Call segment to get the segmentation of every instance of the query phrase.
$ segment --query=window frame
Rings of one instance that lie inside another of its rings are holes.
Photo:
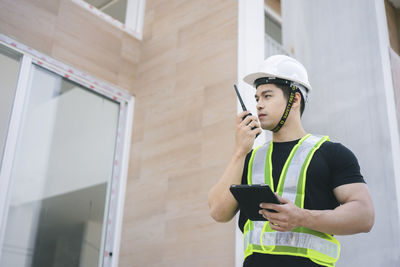
[[[238,0],[238,53],[237,76],[237,84],[241,95],[247,107],[252,114],[256,114],[256,105],[254,97],[254,89],[243,81],[243,77],[250,72],[257,71],[259,65],[263,62],[265,53],[265,24],[264,19],[265,13],[264,9],[265,5],[263,0],[247,1],[249,0]],[[235,267],[239,267],[243,265],[244,254],[243,235],[238,226],[239,213],[237,213],[235,217]],[[256,137],[253,147],[256,147],[261,145],[267,141],[272,139],[272,134],[264,130],[257,139]],[[237,114],[242,111],[239,102],[237,102]]]
[[[280,15],[273,10],[273,9],[268,6],[269,5],[264,4],[264,11],[267,16],[268,16],[278,24],[282,27],[282,20],[281,15]]]
[[[142,40],[143,36],[143,27],[145,10],[146,0],[127,0],[127,5],[126,12],[125,23],[122,23],[109,15],[98,9],[84,0],[70,0],[79,6],[87,10],[98,17],[110,24],[140,40]],[[135,5],[135,2],[139,7],[136,13],[134,8],[131,8]]]
[[[283,41],[282,38],[282,19],[280,14],[279,14],[266,4],[264,4],[264,23],[266,23],[265,19],[266,19],[267,16],[268,18],[271,22],[276,24],[276,26],[280,28],[280,40],[275,39],[271,34],[267,33],[266,28],[264,29],[266,37],[266,38],[271,39],[272,39],[275,44],[278,45],[282,46]]]
[[[21,129],[21,123],[23,116],[24,107],[29,91],[29,76],[32,68],[36,65],[57,74],[82,86],[86,89],[101,95],[119,103],[119,108],[118,129],[114,157],[114,166],[107,190],[105,212],[99,257],[99,266],[110,267],[117,267],[118,263],[126,185],[128,170],[133,120],[134,103],[135,99],[128,91],[89,75],[41,53],[0,33],[0,44],[21,55],[21,60],[14,100],[11,112],[10,121],[5,144],[3,160],[0,171],[0,245],[3,245],[8,212],[10,200],[10,188],[12,187],[11,174],[17,144],[17,140]],[[0,259],[2,251],[0,249]]]

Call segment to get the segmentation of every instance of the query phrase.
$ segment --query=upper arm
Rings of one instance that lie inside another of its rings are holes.
[[[331,143],[330,152],[333,157],[330,158],[330,163],[333,192],[338,202],[342,204],[352,201],[358,201],[367,202],[371,199],[369,191],[367,186],[360,171],[360,167],[357,158],[351,150],[339,143]]]
[[[337,200],[340,204],[344,204],[353,201],[358,201],[363,204],[367,206],[369,208],[373,208],[372,203],[372,201],[369,190],[366,184],[364,183],[353,183],[349,184],[345,184],[334,188],[333,192]]]
[[[363,232],[369,232],[374,225],[375,215],[373,204],[367,185],[364,183],[353,183],[351,184],[347,184],[337,187],[333,190],[334,194],[341,206],[337,207],[345,207],[347,203],[350,209],[347,209],[350,213],[357,217],[362,227],[360,231]]]
[[[357,158],[351,151],[342,145],[337,145],[336,161],[335,159],[336,166],[334,166],[336,170],[333,176],[333,193],[338,202],[342,205],[337,208],[342,207],[349,213],[356,217],[363,222],[358,224],[362,226],[359,230],[362,232],[369,232],[374,223],[374,209],[372,199],[368,187],[361,174]]]

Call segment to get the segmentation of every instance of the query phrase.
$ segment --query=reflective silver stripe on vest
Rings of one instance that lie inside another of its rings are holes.
[[[261,246],[260,239],[263,227],[266,222],[264,221],[253,221],[253,223],[254,229],[247,232],[244,238],[244,249],[245,251],[249,243],[259,245],[260,246]],[[248,243],[246,245],[246,240],[247,238]]]
[[[265,184],[265,165],[268,147],[269,147],[269,143],[262,145],[257,151],[256,151],[253,159],[252,174],[252,184]]]
[[[296,198],[297,191],[297,187],[302,167],[309,153],[314,146],[320,141],[322,137],[319,137],[312,135],[303,141],[303,142],[298,148],[291,161],[288,168],[285,178],[283,192],[282,197],[288,199],[294,203]]]
[[[246,251],[247,247],[250,243],[250,235],[252,231],[247,232],[244,236],[244,251]]]
[[[327,240],[308,233],[286,232],[264,232],[262,237],[263,241],[263,246],[286,246],[298,248],[311,249],[336,259],[339,255],[339,247],[335,244]],[[249,243],[254,244],[261,246],[260,238],[262,230],[262,226],[257,226],[257,229],[255,225],[254,230],[249,231],[247,234]],[[263,224],[265,222],[257,222]],[[247,247],[247,244],[244,245]]]

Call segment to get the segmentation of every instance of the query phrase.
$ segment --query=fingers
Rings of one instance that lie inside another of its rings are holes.
[[[257,134],[261,133],[261,129],[256,117],[250,115],[249,116],[250,112],[246,111],[237,115],[236,134],[236,140],[235,151],[238,153],[244,153],[246,154],[251,151],[252,146],[253,148],[254,141],[257,135]]]
[[[269,220],[282,222],[286,222],[287,217],[284,215],[277,213],[266,211],[268,210],[259,210],[259,214],[261,214],[264,218]]]
[[[289,202],[289,200],[282,197],[277,193],[275,193],[275,194],[277,198],[280,203],[285,204]]]
[[[270,213],[270,212],[264,210],[260,210],[259,213],[263,215],[262,216],[270,222],[270,226],[273,230],[280,231],[286,231],[290,230],[289,227],[288,222],[286,217],[279,214]]]
[[[241,121],[239,125],[242,127],[245,126],[249,125],[250,123],[254,121],[257,122],[257,118],[254,116],[248,116],[242,121]]]
[[[244,111],[244,112],[238,114],[237,117],[237,124],[241,125],[239,126],[244,126],[248,125],[253,121],[257,122],[258,125],[258,121],[257,117],[251,115],[244,118],[247,115],[252,114],[248,111]]]
[[[253,120],[247,125],[252,129],[254,127],[259,128],[260,126],[258,122]]]
[[[261,134],[262,131],[259,123],[257,117],[250,115],[251,114],[249,111],[245,111],[237,115],[237,128],[238,130],[242,130],[249,131],[248,133],[251,133],[251,135],[258,136],[256,135]],[[243,129],[246,128],[248,129]]]
[[[244,126],[246,131],[248,135],[253,137],[254,139],[259,133],[260,135],[262,131],[258,122],[254,121],[252,121],[246,126]]]
[[[250,126],[250,129],[255,126],[258,127],[259,125],[257,118],[254,116],[248,116],[239,124],[239,128],[240,127]]]
[[[265,209],[275,210],[277,212],[282,212],[284,209],[283,205],[278,204],[266,203],[260,203],[260,208]]]
[[[244,111],[240,113],[237,115],[237,124],[240,124],[245,116],[248,114],[250,114],[250,112],[248,111]]]
[[[259,127],[256,128],[251,131],[256,135],[263,133],[262,132],[261,128]]]
[[[287,199],[282,197],[277,193],[275,193],[275,195],[277,198],[277,199],[281,204],[265,203],[260,203],[260,207],[264,209],[272,209],[278,211],[278,212],[281,211],[282,208],[284,208],[282,204],[288,204],[292,202],[291,201]]]
[[[289,229],[282,227],[280,226],[282,225],[270,223],[270,226],[272,230],[283,232],[289,231]]]

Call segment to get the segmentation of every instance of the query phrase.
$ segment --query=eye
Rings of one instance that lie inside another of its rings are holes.
[[[263,96],[266,98],[269,98],[273,96],[269,94],[267,94]]]

